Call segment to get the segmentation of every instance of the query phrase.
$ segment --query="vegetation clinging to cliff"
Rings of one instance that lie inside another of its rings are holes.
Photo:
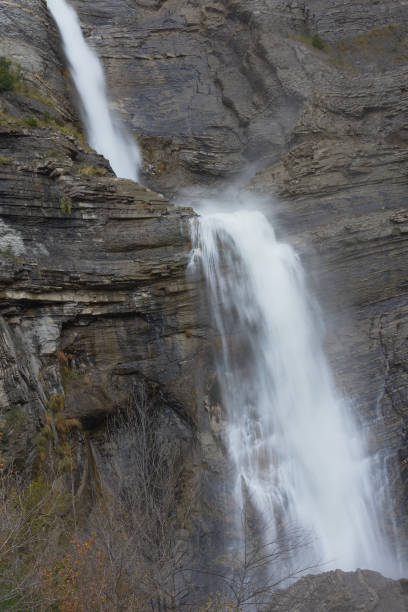
[[[19,71],[13,68],[12,61],[2,56],[0,58],[0,92],[10,91],[14,89],[17,83],[20,79]]]

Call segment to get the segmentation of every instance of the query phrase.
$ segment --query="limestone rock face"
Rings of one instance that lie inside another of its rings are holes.
[[[399,93],[404,82],[406,42],[407,8],[402,2],[356,2],[300,0],[213,1],[209,2],[174,0],[153,3],[101,0],[97,5],[75,0],[90,41],[104,61],[111,90],[115,92],[115,102],[129,127],[143,138],[146,162],[151,165],[152,181],[164,189],[176,191],[187,182],[210,182],[216,177],[235,176],[250,165],[265,166],[287,153],[304,120],[307,109],[314,123],[323,119],[320,109],[326,105],[337,118],[333,126],[330,113],[321,129],[346,132],[348,119],[368,111],[364,128],[371,136],[381,126],[372,124],[382,106],[392,110],[384,120],[398,132],[404,122]],[[311,45],[313,35],[318,35],[326,46],[322,52]],[[304,128],[316,132],[316,125]]]
[[[349,612],[356,610],[363,612],[404,612],[408,605],[408,585],[406,580],[393,581],[385,578],[376,572],[368,571],[344,572],[337,570],[332,572],[324,573],[316,576],[310,575],[302,579],[285,591],[277,592],[269,611],[274,612],[292,610],[298,612]]]
[[[88,436],[78,436],[80,477],[89,473],[91,460],[103,477],[106,452],[102,440],[106,419],[125,405],[134,385],[144,385],[155,398],[155,407],[163,413],[164,435],[182,439],[185,467],[183,496],[195,500],[193,533],[197,554],[213,558],[227,530],[228,493],[224,451],[219,439],[222,420],[211,349],[216,340],[200,282],[186,275],[189,253],[189,222],[195,215],[191,208],[176,208],[166,199],[192,184],[214,189],[237,177],[256,193],[274,198],[266,207],[283,238],[292,242],[303,256],[310,283],[328,315],[328,349],[340,387],[354,400],[372,434],[372,451],[380,453],[394,483],[402,542],[407,539],[408,461],[408,309],[407,120],[408,94],[408,4],[400,0],[251,0],[96,0],[74,0],[86,36],[104,63],[113,106],[142,144],[145,161],[144,187],[114,178],[107,162],[86,147],[78,131],[78,115],[57,32],[42,0],[9,1],[0,4],[0,52],[22,65],[26,88],[0,96],[0,413],[21,466],[33,468],[38,452],[35,442],[51,402],[62,396],[65,419],[79,421]],[[357,575],[329,574],[330,581],[346,592],[340,607],[363,580],[361,600],[368,611],[367,597],[382,601],[380,578],[365,572]],[[404,601],[404,583],[387,583],[396,601]],[[319,593],[327,589],[323,578]]]
[[[5,342],[18,335],[34,377],[52,386],[53,374],[46,369],[52,360],[58,367],[57,352],[69,354],[69,367],[76,374],[65,381],[67,416],[98,421],[120,404],[120,393],[113,383],[130,374],[152,377],[159,383],[163,375],[174,388],[174,402],[183,402],[183,394],[190,398],[188,388],[176,381],[188,360],[187,354],[195,345],[185,270],[189,255],[189,234],[188,219],[194,215],[191,209],[174,208],[164,197],[134,183],[113,178],[104,160],[84,153],[76,143],[48,129],[28,130],[19,127],[2,125],[2,134],[8,161],[0,166],[2,192],[0,237],[1,255],[1,297]],[[97,179],[81,175],[82,168],[101,173]],[[49,156],[50,139],[59,157]],[[27,151],[35,152],[34,161],[24,160]],[[18,395],[11,373],[12,392]],[[171,375],[165,362],[171,363]],[[99,165],[89,166],[90,160]]]
[[[16,101],[9,101],[9,111],[15,110],[18,114],[17,107],[27,114],[31,112],[39,113],[47,111],[54,115],[72,119],[72,110],[69,103],[70,98],[69,91],[66,86],[67,81],[65,68],[61,63],[61,57],[59,36],[50,19],[45,0],[21,0],[17,1],[3,1],[0,7],[0,56],[4,56],[17,63],[23,69],[27,87],[38,94],[34,97],[20,98]],[[53,105],[44,104],[44,100]]]
[[[196,554],[214,559],[213,544],[224,530],[225,481],[224,452],[216,440],[218,429],[210,414],[219,401],[212,392],[215,376],[211,347],[213,340],[200,284],[186,273],[191,251],[190,224],[196,216],[192,208],[174,207],[166,197],[136,183],[115,179],[107,161],[86,146],[69,92],[71,87],[56,31],[43,1],[26,4],[3,3],[0,11],[2,52],[21,65],[22,78],[17,91],[3,93],[0,99],[0,409],[1,449],[10,453],[17,466],[29,474],[37,474],[42,454],[41,435],[53,412],[72,430],[75,452],[75,489],[83,510],[99,485],[115,492],[118,465],[126,465],[126,450],[117,446],[114,454],[106,438],[106,424],[111,416],[127,408],[136,388],[144,393],[156,414],[163,446],[177,443],[182,466],[176,494],[179,506],[190,508],[187,540],[195,540]],[[59,435],[54,431],[57,452]]]
[[[285,0],[241,0],[138,2],[102,0],[96,5],[74,0],[89,40],[103,59],[118,111],[143,144],[147,170],[143,180],[148,184],[171,195],[187,184],[215,185],[238,176],[243,183],[258,170],[249,187],[258,194],[277,196],[268,209],[283,238],[291,241],[302,254],[311,284],[328,317],[328,348],[339,385],[361,411],[369,429],[374,451],[379,451],[397,489],[399,522],[407,528],[406,507],[408,496],[406,469],[407,451],[407,287],[405,271],[408,265],[407,218],[408,71],[406,65],[408,42],[408,5],[403,1]]]

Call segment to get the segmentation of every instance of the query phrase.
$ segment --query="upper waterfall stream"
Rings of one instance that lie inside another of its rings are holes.
[[[77,15],[73,8],[63,0],[47,0],[48,7],[59,29],[64,45],[64,49],[71,68],[71,74],[81,101],[81,108],[88,135],[89,143],[96,151],[108,159],[117,177],[138,180],[138,172],[142,163],[140,151],[132,137],[123,130],[109,108],[105,79],[102,66],[96,54],[85,42]]]
[[[241,210],[236,212],[203,214],[200,219],[194,221],[193,266],[200,266],[206,279],[212,310],[222,346],[218,360],[218,373],[226,415],[225,437],[234,472],[237,507],[241,507],[245,496],[251,499],[262,517],[272,522],[275,536],[296,526],[312,536],[312,549],[307,558],[294,547],[292,563],[295,567],[321,562],[323,570],[330,568],[353,570],[359,567],[379,570],[388,575],[397,574],[384,533],[383,509],[376,493],[376,474],[350,406],[337,392],[323,348],[318,309],[308,295],[299,258],[291,247],[277,240],[273,228],[263,214],[255,211]],[[85,43],[75,11],[63,0],[46,0],[60,31],[73,78],[80,97],[90,145],[107,158],[117,176],[136,180],[141,158],[137,144],[118,127],[109,108],[103,71],[97,56]]]

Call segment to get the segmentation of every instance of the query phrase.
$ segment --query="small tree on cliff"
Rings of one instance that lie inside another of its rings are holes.
[[[1,56],[0,59],[0,92],[4,92],[13,90],[20,78],[20,76],[17,71],[13,68],[12,63],[9,59]]]

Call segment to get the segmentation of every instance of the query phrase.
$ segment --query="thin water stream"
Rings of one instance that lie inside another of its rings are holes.
[[[102,66],[96,54],[87,44],[82,34],[79,20],[75,11],[65,0],[47,0],[47,5],[59,29],[64,46],[64,50],[70,65],[71,74],[81,102],[81,111],[88,136],[89,144],[109,161],[113,170],[118,177],[131,179],[136,181],[142,162],[140,151],[136,143],[132,138],[121,126],[109,107],[106,84]]]

